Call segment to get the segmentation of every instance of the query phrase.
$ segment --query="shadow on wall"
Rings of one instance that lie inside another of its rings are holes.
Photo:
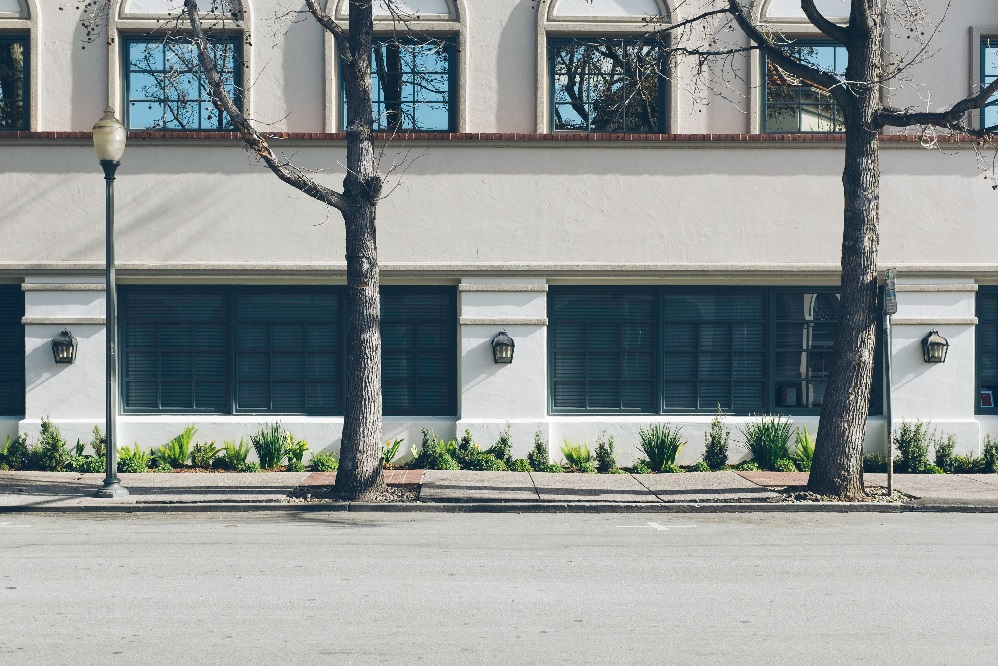
[[[463,386],[462,391],[468,391],[491,378],[501,370],[507,367],[507,364],[494,364],[491,339],[485,339],[463,353],[461,359],[463,368],[474,367],[475,364],[480,364],[484,367],[476,376]]]
[[[65,371],[72,366],[67,364],[56,364],[53,358],[51,345],[44,343],[27,352],[25,359],[25,385],[26,391],[30,391]]]
[[[935,365],[925,363],[922,356],[921,339],[906,342],[900,346],[894,346],[893,352],[894,374],[893,380],[894,390],[901,388],[918,379],[932,369]],[[903,375],[898,375],[899,359],[903,361],[908,370]]]

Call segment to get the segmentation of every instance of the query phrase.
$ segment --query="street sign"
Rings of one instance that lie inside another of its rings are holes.
[[[893,315],[897,313],[898,309],[896,289],[896,269],[888,269],[886,272],[885,309],[885,315]]]

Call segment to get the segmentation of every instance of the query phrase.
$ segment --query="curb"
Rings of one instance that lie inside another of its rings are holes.
[[[673,513],[696,514],[779,513],[874,513],[891,514],[914,513],[998,513],[998,505],[911,502],[906,504],[817,502],[807,503],[776,502],[772,503],[663,503],[572,502],[499,502],[435,503],[423,502],[401,503],[318,502],[314,503],[216,503],[201,503],[154,503],[63,506],[0,506],[0,514],[173,513],[300,513],[333,512],[384,513],[500,513],[519,514],[532,513],[563,514],[576,513],[597,514],[620,513],[650,514]]]

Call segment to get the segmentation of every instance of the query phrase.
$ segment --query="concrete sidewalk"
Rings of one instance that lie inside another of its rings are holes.
[[[906,503],[866,502],[862,503],[790,502],[782,489],[806,484],[808,475],[765,472],[730,472],[630,475],[597,475],[499,472],[396,470],[386,472],[387,483],[419,490],[417,502],[373,505],[323,500],[304,502],[301,496],[327,497],[335,479],[335,473],[307,473],[269,472],[238,474],[209,473],[205,472],[122,474],[120,479],[131,494],[122,500],[95,499],[92,494],[102,483],[101,474],[26,472],[0,472],[0,512],[26,511],[279,510],[502,511],[843,511],[847,510],[878,511],[941,510],[998,511],[998,475],[896,475],[895,489],[914,498]],[[886,475],[870,474],[865,479],[868,487],[885,486]]]

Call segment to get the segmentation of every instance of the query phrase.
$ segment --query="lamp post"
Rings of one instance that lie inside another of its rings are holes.
[[[106,187],[106,325],[106,446],[105,479],[102,487],[94,494],[99,498],[118,498],[127,496],[128,492],[120,483],[117,473],[116,419],[118,407],[116,343],[117,332],[116,321],[116,289],[114,259],[114,187],[115,173],[125,149],[126,129],[116,117],[112,108],[108,105],[103,116],[93,127],[93,141],[99,162],[104,172]]]

